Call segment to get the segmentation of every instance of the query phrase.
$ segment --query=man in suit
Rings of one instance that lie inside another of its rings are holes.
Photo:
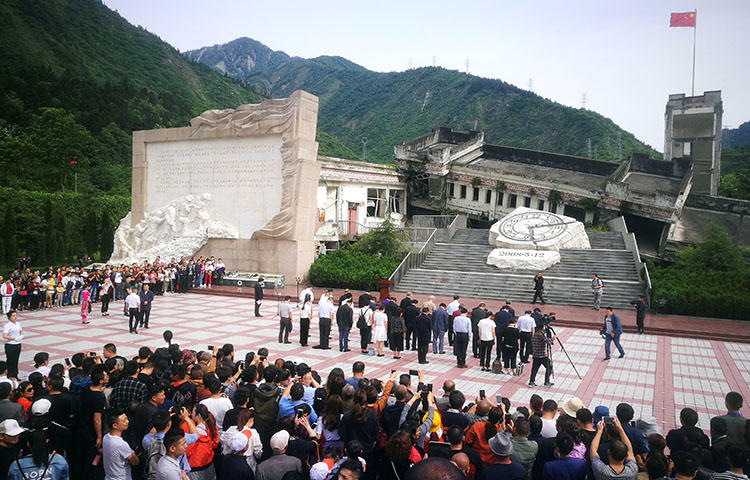
[[[444,338],[449,325],[450,320],[447,312],[445,303],[440,303],[439,307],[432,313],[433,350],[433,354],[445,354],[444,347]]]
[[[336,318],[339,334],[339,348],[341,352],[349,352],[350,350],[348,344],[350,330],[353,324],[353,310],[350,305],[351,303],[351,297],[349,298],[344,298],[336,312]]]
[[[254,287],[254,298],[255,302],[254,303],[255,307],[254,309],[254,313],[256,317],[261,317],[260,310],[264,294],[263,290],[264,284],[264,278],[260,277]]]
[[[425,364],[429,363],[426,358],[427,358],[428,347],[430,343],[431,331],[431,320],[429,312],[429,307],[423,307],[420,315],[416,319],[416,333],[418,348],[418,360],[420,364]]]
[[[406,327],[406,340],[405,349],[409,351],[410,345],[412,350],[417,350],[417,318],[420,314],[420,310],[417,306],[417,299],[412,299],[407,302],[402,301],[403,306],[402,311]]]
[[[150,312],[152,304],[154,297],[154,293],[150,289],[150,284],[144,283],[141,291],[139,294],[141,304],[140,305],[140,327],[148,329],[149,328],[148,324],[150,316]]]
[[[607,307],[604,322],[605,346],[605,357],[602,361],[606,361],[610,359],[610,344],[614,341],[616,347],[620,353],[619,358],[625,357],[625,353],[620,343],[620,337],[623,332],[620,321],[616,314],[613,313],[612,307]]]

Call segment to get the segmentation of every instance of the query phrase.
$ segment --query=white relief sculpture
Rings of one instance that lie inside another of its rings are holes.
[[[122,219],[116,232],[113,253],[108,263],[118,264],[123,263],[128,264],[152,259],[158,256],[166,258],[194,255],[211,238],[238,238],[237,228],[223,222],[211,219],[207,208],[211,200],[211,194],[206,193],[199,195],[188,195],[174,200],[162,208],[145,214],[144,219],[131,228],[131,213]]]

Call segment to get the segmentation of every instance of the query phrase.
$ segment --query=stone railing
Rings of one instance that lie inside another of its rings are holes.
[[[639,279],[645,290],[645,298],[648,306],[650,304],[650,291],[652,287],[651,281],[647,266],[645,262],[641,261],[640,253],[634,233],[628,231],[624,216],[620,216],[609,221],[608,224],[611,229],[622,234],[626,249],[632,253]]]
[[[393,286],[397,285],[409,269],[421,267],[427,255],[431,252],[435,245],[437,229],[428,229],[432,231],[418,252],[409,252],[399,265],[390,276],[389,280],[393,282]]]
[[[455,215],[453,219],[446,229],[438,230],[437,235],[436,241],[441,242],[446,242],[452,239],[456,232],[457,228],[466,228],[467,224],[467,217],[464,215]]]
[[[451,223],[455,220],[455,215],[414,215],[412,218],[412,223],[414,227],[430,228],[441,229],[448,228]]]

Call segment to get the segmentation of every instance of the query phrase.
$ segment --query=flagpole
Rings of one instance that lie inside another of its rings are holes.
[[[694,96],[694,91],[695,69],[696,47],[697,23],[697,7],[694,11],[694,41],[693,48],[692,71],[692,79],[691,92],[691,96]]]

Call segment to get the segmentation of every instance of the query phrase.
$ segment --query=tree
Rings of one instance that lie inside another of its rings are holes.
[[[99,223],[96,214],[92,209],[90,209],[86,217],[82,234],[84,244],[87,254],[93,257],[99,249]]]
[[[725,272],[736,270],[740,266],[745,264],[742,250],[734,246],[730,238],[724,229],[711,222],[704,233],[703,241],[694,246],[685,248],[677,254],[679,258],[678,266],[693,271],[700,271],[711,270]]]
[[[100,260],[106,262],[111,256],[113,249],[114,235],[114,231],[111,219],[108,212],[105,211],[102,213],[101,230],[100,234],[101,242],[100,254],[101,256]]]
[[[351,246],[352,250],[369,255],[387,257],[392,257],[398,255],[402,247],[396,235],[395,228],[389,219],[391,213],[387,210],[385,221],[379,226],[362,236],[356,243]]]

